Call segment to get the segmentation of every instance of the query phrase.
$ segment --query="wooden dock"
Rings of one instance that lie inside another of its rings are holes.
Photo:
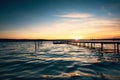
[[[120,40],[101,40],[95,39],[97,40],[91,39],[93,40],[73,40],[68,43],[68,44],[73,45],[84,47],[98,50],[100,52],[108,52],[106,51],[110,52],[113,52],[115,54],[120,54]],[[112,44],[113,45],[113,49],[112,50],[108,49],[104,49],[104,45],[106,44]],[[100,45],[99,47],[94,46],[97,44],[101,44]]]
[[[88,48],[95,49],[101,52],[105,52],[108,51],[108,53],[111,52],[115,54],[120,54],[120,38],[116,38],[112,39],[82,39],[78,40],[68,39],[62,39],[52,40],[38,39],[0,39],[0,42],[26,42],[30,41],[31,42],[35,42],[35,48],[36,50],[37,46],[40,47],[38,46],[44,43],[42,42],[48,41],[52,41],[54,45],[55,44],[67,44],[79,46]],[[112,50],[108,49],[105,49],[104,45],[106,44],[112,44],[113,45],[113,49]],[[96,47],[96,44],[100,44],[100,46],[98,47]]]
[[[35,50],[37,45],[38,47],[41,43],[42,45],[42,42],[47,41],[52,41],[54,45],[55,44],[66,44],[78,46],[92,49],[96,49],[98,52],[105,53],[113,53],[119,55],[120,55],[120,39],[114,39],[116,40],[112,39],[83,39],[79,40],[46,40],[38,41],[40,40],[35,41]],[[105,44],[110,44],[114,47],[111,49],[105,49],[104,45],[107,45]],[[100,45],[96,47],[97,44],[98,44]]]

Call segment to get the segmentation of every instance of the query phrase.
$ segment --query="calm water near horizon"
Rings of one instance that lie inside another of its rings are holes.
[[[103,54],[103,55],[95,50],[91,49],[88,49],[80,47],[70,45],[66,44],[52,44],[52,42],[44,42],[43,44],[37,45],[35,48],[35,43],[33,42],[0,42],[0,80],[120,80],[120,55],[117,55],[110,53]],[[112,47],[112,45],[105,45],[105,47],[113,48]]]

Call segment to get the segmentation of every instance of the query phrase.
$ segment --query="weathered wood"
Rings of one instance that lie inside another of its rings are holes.
[[[119,54],[119,44],[117,44],[117,54]]]
[[[116,54],[116,44],[114,42],[114,54]]]
[[[36,48],[37,42],[35,40],[35,54],[36,52]]]
[[[79,46],[81,46],[81,43],[79,43]]]
[[[90,48],[94,48],[100,50],[102,53],[105,49],[104,48],[104,44],[113,44],[114,46],[113,50],[112,50],[115,54],[117,54],[115,53],[120,54],[119,48],[120,40],[116,40],[112,41],[114,40],[108,40],[110,41],[106,40],[101,41],[97,40],[80,40],[79,45],[77,46],[81,46]],[[94,46],[97,44],[101,44],[101,46],[99,47]],[[70,42],[73,42],[73,45],[77,44],[73,41]]]
[[[91,43],[91,48],[93,48],[93,43]]]
[[[103,51],[103,43],[101,43],[101,51]]]

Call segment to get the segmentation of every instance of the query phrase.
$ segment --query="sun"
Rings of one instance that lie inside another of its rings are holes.
[[[79,36],[74,36],[73,39],[76,40],[83,39],[83,37]]]

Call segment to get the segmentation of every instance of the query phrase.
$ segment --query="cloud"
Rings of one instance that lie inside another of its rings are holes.
[[[51,39],[60,38],[58,39],[67,38],[72,38],[73,36],[77,36],[77,35],[81,36],[85,38],[91,38],[89,37],[93,36],[97,38],[104,37],[111,37],[120,35],[120,19],[118,18],[113,18],[109,19],[105,18],[100,18],[90,15],[92,16],[87,16],[83,18],[78,18],[77,16],[79,15],[76,15],[76,18],[74,14],[74,18],[69,16],[69,18],[67,17],[63,17],[58,20],[55,22],[47,24],[41,25],[42,24],[38,25],[32,25],[28,27],[26,27],[19,29],[14,30],[12,29],[11,33],[16,34],[20,34],[18,35],[22,34],[27,36],[24,37],[29,37],[29,36],[33,38],[45,38],[43,39],[47,38]],[[64,14],[64,16],[66,15],[68,14]],[[10,29],[9,32],[10,34]],[[71,14],[70,12],[69,14]],[[62,14],[61,16],[63,16]]]
[[[69,14],[57,15],[58,17],[67,18],[88,18],[93,17],[93,15],[85,13],[67,13]]]
[[[19,33],[21,33],[21,32],[27,35],[27,34],[31,35],[29,34],[34,35],[32,34],[39,36],[37,37],[47,38],[45,37],[54,38],[72,38],[74,36],[79,35],[85,37],[83,38],[88,38],[92,36],[97,37],[104,37],[115,36],[120,35],[120,27],[119,23],[120,19],[105,19],[101,18],[103,19],[96,18],[92,17],[94,18],[77,19],[73,19],[69,18],[69,19],[67,18],[61,19],[55,23],[53,23],[45,25],[40,25],[32,26],[28,28],[24,29],[26,28],[19,30],[21,29],[17,30],[19,31],[13,30]]]

